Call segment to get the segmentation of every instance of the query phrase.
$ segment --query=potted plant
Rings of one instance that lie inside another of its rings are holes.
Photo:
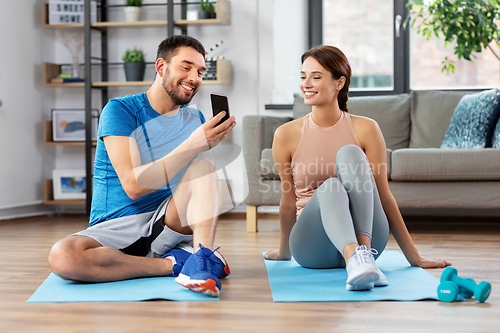
[[[126,0],[126,5],[124,9],[125,19],[128,22],[132,22],[139,21],[141,16],[141,11],[142,0]]]
[[[127,49],[124,54],[122,58],[124,62],[125,75],[127,81],[144,81],[145,67],[146,65],[144,59],[144,55],[143,51],[134,47],[134,50]]]
[[[452,42],[456,42],[455,52],[459,60],[461,58],[471,61],[471,56],[474,56],[473,52],[480,52],[484,49],[489,49],[496,57],[500,62],[500,56],[491,48],[490,44],[493,40],[499,46],[500,31],[496,23],[500,18],[500,1],[496,0],[483,1],[467,0],[439,0],[431,2],[422,0],[412,0],[407,4],[410,14],[407,19],[412,18],[412,27],[416,27],[418,33],[427,36],[427,40],[433,35],[437,36],[442,35],[445,39],[445,46]],[[454,62],[446,57],[443,63],[443,70],[454,72]]]
[[[200,8],[198,18],[201,19],[209,19],[216,18],[216,15],[213,4],[208,1],[210,0],[201,0],[200,3]]]

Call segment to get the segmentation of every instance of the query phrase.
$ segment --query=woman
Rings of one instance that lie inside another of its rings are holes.
[[[276,130],[273,143],[273,157],[281,179],[282,195],[279,214],[281,230],[280,248],[265,253],[264,258],[274,260],[289,260],[292,256],[301,266],[309,268],[330,268],[347,267],[347,290],[365,290],[389,284],[386,278],[374,262],[386,246],[390,229],[398,244],[411,265],[426,268],[442,268],[452,264],[442,260],[427,260],[421,257],[408,232],[396,202],[388,186],[385,142],[377,123],[371,119],[349,114],[347,109],[348,89],[350,83],[351,69],[346,57],[338,48],[331,46],[320,46],[303,53],[300,86],[306,105],[312,106],[312,112],[304,117],[284,124]]]

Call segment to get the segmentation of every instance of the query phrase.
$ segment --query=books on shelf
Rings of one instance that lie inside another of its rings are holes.
[[[65,77],[55,77],[57,78],[53,78],[49,81],[52,83],[69,83],[84,82],[84,80],[83,78]]]
[[[49,0],[49,24],[84,24],[84,0]],[[97,6],[96,1],[91,1],[91,23],[95,23],[97,20]]]

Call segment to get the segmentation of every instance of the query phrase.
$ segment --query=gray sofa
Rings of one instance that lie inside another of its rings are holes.
[[[405,209],[495,209],[500,208],[500,149],[485,148],[477,149],[439,149],[449,125],[451,117],[457,104],[464,95],[473,92],[459,91],[429,91],[421,90],[406,94],[366,97],[350,97],[348,103],[350,113],[369,117],[377,121],[386,141],[388,161],[388,177],[391,190],[400,208]],[[243,117],[243,151],[247,170],[249,195],[244,202],[247,206],[247,232],[257,232],[257,207],[279,205],[281,194],[280,181],[272,157],[271,149],[274,131],[281,125],[295,118],[299,118],[310,112],[310,108],[304,105],[301,96],[295,96],[293,111],[293,117],[247,116]]]

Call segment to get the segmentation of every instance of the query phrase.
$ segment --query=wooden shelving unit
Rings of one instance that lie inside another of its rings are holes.
[[[53,191],[53,186],[52,179],[47,179],[45,180],[44,181],[44,204],[55,205],[62,205],[60,204],[69,205],[85,205],[85,200],[54,200]]]
[[[183,20],[175,20],[174,24],[178,26],[201,25],[229,25],[231,21],[230,18],[230,2],[227,0],[217,0],[216,5],[216,13],[217,17],[214,19],[202,19],[193,21]],[[166,26],[169,22],[166,20],[154,21],[120,22],[100,22],[92,23],[90,27],[103,29],[118,28],[132,28],[143,27]],[[42,3],[42,27],[47,28],[84,28],[83,24],[49,24],[48,13],[48,3]]]
[[[44,62],[42,65],[42,74],[43,86],[50,87],[84,87],[84,82],[68,83],[52,83],[50,79],[58,77],[61,72],[61,65],[50,63]]]
[[[61,65],[45,62],[42,64],[43,72],[43,85],[47,87],[84,87],[84,82],[70,83],[52,83],[50,79],[58,77],[61,72]],[[231,61],[224,59],[217,59],[217,80],[204,80],[203,85],[213,84],[230,85],[232,80]],[[120,82],[117,81],[113,82],[92,82],[92,87],[107,87],[130,86],[148,86],[152,85],[153,81],[126,81]]]
[[[229,0],[217,0],[215,4],[216,10],[216,18],[191,21],[185,20],[174,20],[172,7],[178,3],[173,0],[164,0],[168,20],[155,21],[119,22],[110,21],[93,23],[89,25],[79,24],[49,24],[49,3],[42,3],[42,27],[50,29],[82,29],[83,31],[86,49],[93,49],[90,40],[91,28],[99,30],[102,38],[107,41],[107,29],[153,27],[166,28],[168,37],[174,34],[174,28],[181,29],[183,34],[187,33],[187,26],[222,25],[231,25],[231,13]],[[90,85],[83,82],[53,83],[52,79],[57,77],[61,74],[62,64],[43,62],[43,87],[68,87],[83,88],[86,102],[86,120],[89,116],[92,93],[92,88],[98,88],[105,102],[108,98],[108,87],[147,86],[152,85],[153,81],[117,82],[91,82]],[[52,123],[46,120],[43,124],[43,140],[45,145],[52,145],[85,146],[85,151],[87,183],[88,194],[86,200],[53,200],[53,193],[52,180],[44,180],[44,203],[49,204],[86,205],[86,209],[89,214],[92,185],[88,183],[92,176],[92,146],[96,146],[96,142],[54,142],[52,138]],[[202,85],[230,85],[232,81],[231,62],[225,59],[217,59],[217,80],[203,80]],[[86,52],[85,65],[86,77],[90,76],[92,57]],[[100,17],[107,17],[106,1],[102,1],[103,7],[96,7]],[[101,49],[100,59],[108,59],[108,49],[106,47]],[[102,77],[107,78],[107,68],[103,67]],[[104,62],[111,63],[109,59]]]

